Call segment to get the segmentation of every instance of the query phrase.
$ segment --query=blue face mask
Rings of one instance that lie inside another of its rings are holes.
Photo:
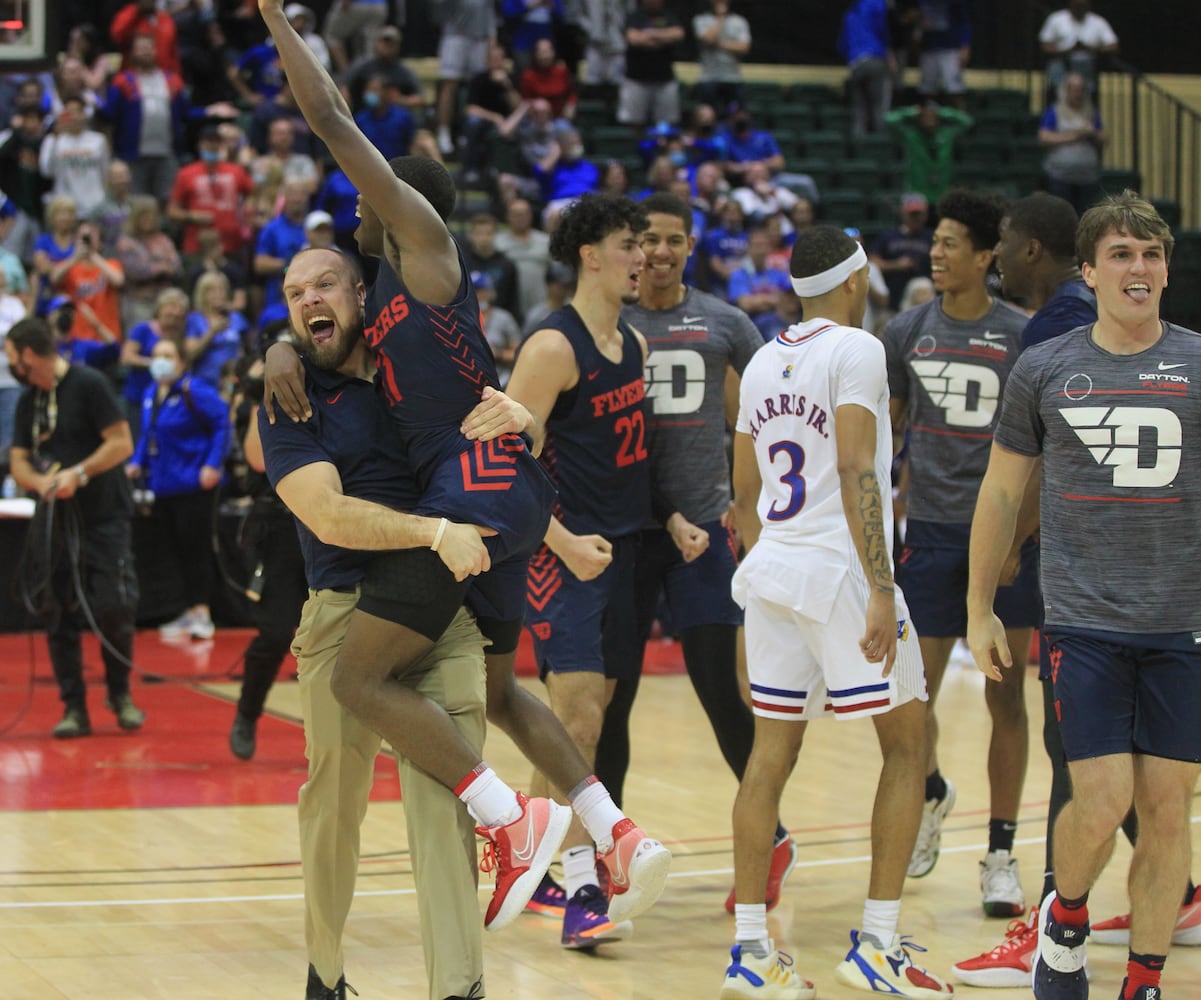
[[[380,105],[380,96],[378,92],[364,92],[363,97],[364,104],[369,108],[374,108]]]
[[[207,163],[215,163],[220,161],[220,152],[212,150],[200,150],[200,156],[201,160]]]
[[[682,150],[674,150],[668,155],[673,166],[680,167],[686,166],[688,158],[686,152]]]
[[[176,369],[175,362],[169,358],[163,357],[153,357],[148,368],[151,377],[155,382],[166,383],[174,381]]]

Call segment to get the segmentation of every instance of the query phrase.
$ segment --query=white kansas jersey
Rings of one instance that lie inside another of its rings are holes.
[[[891,435],[885,354],[882,344],[866,331],[818,319],[791,327],[757,352],[742,375],[737,431],[751,435],[763,485],[757,508],[763,532],[735,579],[734,596],[743,605],[748,590],[824,621],[840,581],[847,572],[863,575],[843,508],[835,436],[835,411],[839,406],[858,405],[876,416],[876,474],[883,502],[884,533],[891,552],[893,526],[890,483]]]

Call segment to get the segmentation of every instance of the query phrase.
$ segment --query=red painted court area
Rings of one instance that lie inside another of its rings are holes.
[[[226,743],[237,697],[241,655],[254,632],[232,628],[205,642],[165,642],[155,631],[139,632],[134,651],[139,669],[131,682],[135,700],[148,716],[142,731],[123,733],[103,703],[105,694],[97,641],[88,635],[83,644],[93,736],[72,740],[53,740],[49,732],[63,711],[48,659],[44,635],[0,634],[0,810],[26,810],[224,806],[293,803],[307,772],[301,719],[267,712],[259,721],[256,756],[249,763],[234,759]],[[653,641],[648,645],[645,669],[648,674],[680,673],[683,668],[678,643]],[[382,755],[377,761],[373,800],[399,798],[397,773],[390,759]],[[524,634],[518,654],[518,674],[533,676],[534,662],[528,636]],[[296,663],[289,657],[282,667],[278,683],[293,683]]]

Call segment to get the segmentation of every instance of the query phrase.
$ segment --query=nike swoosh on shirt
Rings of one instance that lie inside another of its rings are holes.
[[[984,339],[991,340],[997,340],[1004,339],[1006,335],[998,332],[986,331],[983,335]]]
[[[343,394],[344,390],[342,390],[332,397],[327,399],[327,404],[332,405],[336,404]]]
[[[681,323],[685,324],[698,323],[704,320],[704,315],[692,317],[686,316],[681,317]]]
[[[600,370],[597,370],[586,374],[587,380],[591,381],[598,377],[600,373]]]
[[[1169,363],[1159,362],[1158,366],[1158,370],[1165,371],[1187,366],[1187,363]]]

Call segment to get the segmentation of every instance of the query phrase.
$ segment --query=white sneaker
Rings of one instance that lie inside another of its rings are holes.
[[[776,950],[773,942],[768,941],[770,952],[765,958],[759,958],[736,944],[731,949],[731,962],[727,968],[719,1000],[743,1000],[747,998],[763,998],[767,1000],[812,1000],[816,995],[814,984],[795,973],[791,956]]]
[[[1025,914],[1025,900],[1020,881],[1017,860],[1007,851],[991,851],[979,864],[983,911],[990,917],[1015,917]]]
[[[437,130],[437,143],[440,153],[444,156],[450,156],[454,154],[455,150],[455,145],[448,129],[444,127]]]
[[[1032,965],[1032,989],[1037,1000],[1088,1000],[1087,960],[1085,943],[1089,933],[1088,923],[1082,926],[1060,924],[1052,915],[1052,903],[1056,895],[1053,890],[1043,900],[1039,910],[1039,933],[1034,961]]]
[[[940,1000],[954,996],[953,986],[913,962],[910,952],[926,952],[925,948],[915,944],[907,937],[895,936],[886,948],[872,937],[859,931],[851,930],[852,946],[845,959],[835,968],[835,978],[842,984],[855,989],[917,1000]]]
[[[190,634],[193,618],[191,612],[185,611],[175,619],[160,626],[158,630],[160,635],[164,638],[178,638]]]
[[[189,631],[191,638],[197,640],[204,640],[211,639],[215,632],[215,627],[211,619],[210,614],[196,614],[192,616]]]
[[[950,780],[946,780],[946,794],[942,800],[927,800],[924,804],[920,827],[907,871],[908,877],[923,877],[931,872],[938,860],[941,846],[941,832],[943,822],[954,806],[956,799],[955,789]]]

